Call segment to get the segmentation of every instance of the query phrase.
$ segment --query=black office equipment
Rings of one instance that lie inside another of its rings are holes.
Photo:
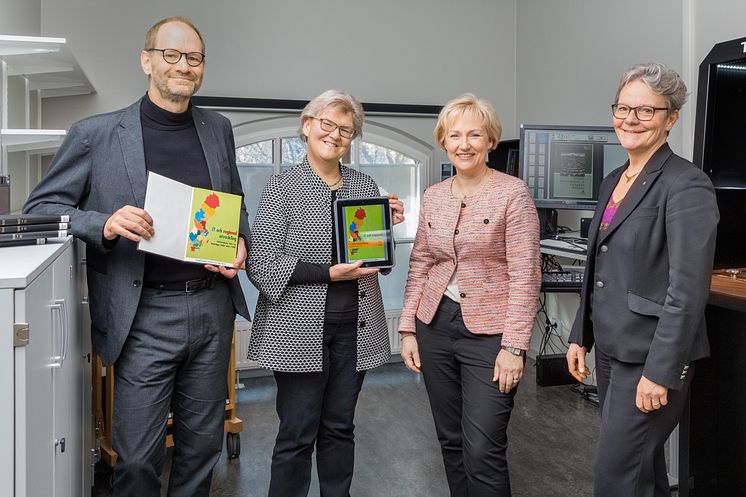
[[[554,270],[550,271],[545,271],[541,273],[542,280],[541,289],[542,292],[580,292],[583,281],[583,272],[575,270]]]
[[[577,380],[569,373],[566,358],[564,354],[549,354],[536,357],[536,379],[537,385],[543,387],[565,385],[577,383]]]
[[[746,439],[746,426],[743,421],[746,415],[746,377],[743,373],[743,358],[746,351],[746,302],[730,285],[739,283],[723,275],[715,275],[705,316],[712,357],[697,362],[685,414],[680,422],[679,443],[679,493],[680,497],[727,495],[742,495],[746,484],[746,453],[743,449]],[[704,169],[715,187],[721,219],[718,225],[715,258],[715,268],[742,268],[746,265],[746,151],[746,37],[715,44],[700,66],[699,74],[693,162]]]
[[[698,88],[693,161],[708,174],[716,190],[721,219],[718,226],[715,259],[715,268],[746,268],[746,251],[743,246],[746,235],[746,143],[743,139],[746,135],[746,37],[716,44],[700,65]]]
[[[718,225],[714,263],[714,269],[741,268],[746,268],[746,189],[736,189],[716,188],[716,195],[720,216],[720,220]]]
[[[487,163],[488,166],[501,172],[517,177],[519,174],[519,166],[518,162],[519,152],[519,140],[514,139],[510,140],[504,140],[500,141],[495,149],[489,152]]]
[[[441,165],[441,173],[440,180],[442,181],[451,177],[455,174],[455,169],[451,163],[449,162],[442,162]]]
[[[716,44],[700,66],[695,129],[694,160],[710,177],[716,188],[746,188],[746,147],[743,140],[746,135],[746,66],[746,52],[743,44],[746,38]]]
[[[592,218],[587,217],[589,218],[581,218],[580,221],[580,237],[583,238],[587,238],[588,236],[589,229]]]

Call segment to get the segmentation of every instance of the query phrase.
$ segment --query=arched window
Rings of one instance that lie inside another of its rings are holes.
[[[401,309],[409,259],[416,231],[419,212],[420,194],[424,187],[420,173],[428,158],[422,154],[419,160],[406,151],[397,149],[390,138],[383,138],[386,144],[376,143],[376,139],[368,137],[366,132],[366,142],[359,139],[353,141],[348,156],[341,159],[343,163],[372,177],[378,185],[382,194],[394,193],[404,201],[406,221],[395,227],[394,234],[397,244],[395,266],[390,274],[379,278],[383,294],[384,305],[387,310]],[[306,144],[296,136],[280,136],[250,142],[251,137],[243,137],[244,144],[237,147],[236,152],[237,164],[243,187],[250,221],[252,225],[261,194],[270,176],[291,168],[304,159]],[[249,308],[253,310],[258,296],[257,290],[247,281],[242,281]],[[237,142],[241,144],[242,138],[237,132]]]

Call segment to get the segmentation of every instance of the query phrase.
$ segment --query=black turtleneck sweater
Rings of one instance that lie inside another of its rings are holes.
[[[141,102],[140,111],[146,168],[149,172],[153,172],[194,187],[211,189],[212,187],[206,160],[197,133],[190,103],[186,113],[172,113],[155,105],[146,94]],[[152,254],[146,254],[144,282],[179,282],[206,277],[212,274],[201,265],[179,261]],[[158,230],[157,219],[153,229]]]

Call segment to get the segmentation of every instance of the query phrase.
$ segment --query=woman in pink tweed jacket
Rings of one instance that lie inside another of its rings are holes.
[[[443,456],[451,497],[510,496],[510,487],[506,457],[507,441],[506,433],[516,387],[522,377],[526,351],[529,347],[540,287],[539,225],[536,210],[526,185],[521,180],[487,168],[487,153],[496,147],[500,137],[501,126],[492,106],[469,93],[449,102],[441,111],[434,133],[436,141],[446,152],[458,175],[428,188],[422,200],[418,229],[412,253],[399,330],[402,337],[401,354],[408,368],[423,375]]]

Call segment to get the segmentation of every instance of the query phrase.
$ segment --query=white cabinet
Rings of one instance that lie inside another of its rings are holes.
[[[25,247],[7,247],[0,250],[0,442],[0,495],[19,497],[68,497],[89,496],[91,491],[92,434],[90,376],[90,342],[82,333],[83,307],[80,296],[78,276],[81,272],[72,238],[64,243]]]
[[[10,211],[18,211],[32,189],[43,175],[42,156],[51,154],[60,145],[66,130],[43,130],[41,123],[42,100],[46,98],[93,93],[93,88],[72,55],[63,38],[16,36],[0,35],[0,176],[11,176]]]

